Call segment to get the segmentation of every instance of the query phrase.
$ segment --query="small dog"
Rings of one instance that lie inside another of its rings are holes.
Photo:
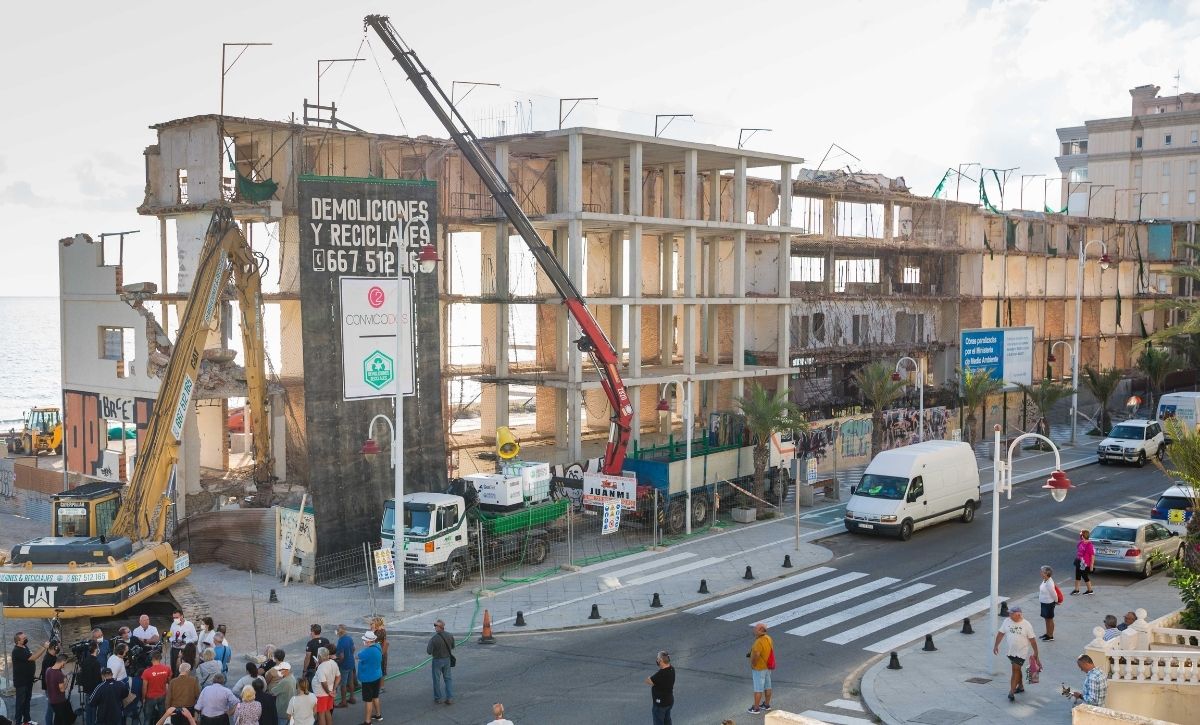
[[[1061,683],[1061,689],[1060,693],[1063,697],[1067,698],[1071,698],[1073,696],[1073,692],[1070,687],[1066,683]]]

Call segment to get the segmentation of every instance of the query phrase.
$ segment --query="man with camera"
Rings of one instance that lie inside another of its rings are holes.
[[[18,631],[14,637],[14,647],[11,653],[12,669],[12,682],[15,689],[15,705],[14,722],[18,725],[23,725],[31,721],[30,705],[33,685],[36,679],[37,660],[46,650],[50,646],[48,642],[39,647],[37,651],[31,651],[28,646],[29,637],[22,631]]]

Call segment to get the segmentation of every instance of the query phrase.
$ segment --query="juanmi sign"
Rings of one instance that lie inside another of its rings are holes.
[[[398,383],[402,396],[415,395],[415,379],[413,323],[413,287],[411,278],[346,277],[339,278],[342,345],[343,398],[347,400],[394,397]]]
[[[1030,327],[963,329],[960,335],[961,367],[963,371],[987,371],[991,377],[1003,381],[1007,389],[1014,389],[1017,384],[1032,385],[1034,328]]]

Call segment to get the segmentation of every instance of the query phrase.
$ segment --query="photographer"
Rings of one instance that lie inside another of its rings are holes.
[[[33,685],[36,679],[37,658],[43,654],[49,643],[43,645],[35,652],[30,650],[28,646],[29,637],[23,632],[19,630],[14,637],[14,647],[11,653],[12,669],[12,683],[15,689],[15,704],[14,723],[28,723],[31,719],[30,705]]]
[[[76,682],[84,694],[84,701],[87,702],[102,680],[101,670],[102,666],[99,660],[99,644],[94,640],[79,643],[86,645],[86,649],[79,650],[79,644],[73,646],[72,651],[77,655],[77,669]],[[85,725],[95,725],[95,710],[89,706],[84,706],[84,713]],[[82,651],[82,656],[78,653]]]

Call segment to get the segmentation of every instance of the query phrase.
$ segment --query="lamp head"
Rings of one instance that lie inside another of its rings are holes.
[[[894,382],[899,382],[902,378],[899,372],[897,370],[891,374],[891,380]]]
[[[1107,253],[1101,255],[1099,262],[1101,270],[1108,270],[1111,266],[1111,259]]]
[[[670,410],[670,406],[668,402],[665,398],[661,398],[658,402],[655,409],[659,412],[667,412]]]
[[[1047,361],[1048,363],[1052,363],[1057,362],[1057,358],[1053,352],[1050,352],[1047,357]]]
[[[360,454],[371,460],[380,453],[380,448],[377,442],[373,439],[368,439],[362,446],[360,449]]]
[[[441,261],[437,251],[434,246],[426,244],[420,247],[417,257],[419,270],[423,273],[427,274],[433,272],[438,262]]]
[[[1070,482],[1065,473],[1060,470],[1055,470],[1047,480],[1046,484],[1042,488],[1050,491],[1052,497],[1055,502],[1060,502],[1064,501],[1069,490],[1074,487]]]

